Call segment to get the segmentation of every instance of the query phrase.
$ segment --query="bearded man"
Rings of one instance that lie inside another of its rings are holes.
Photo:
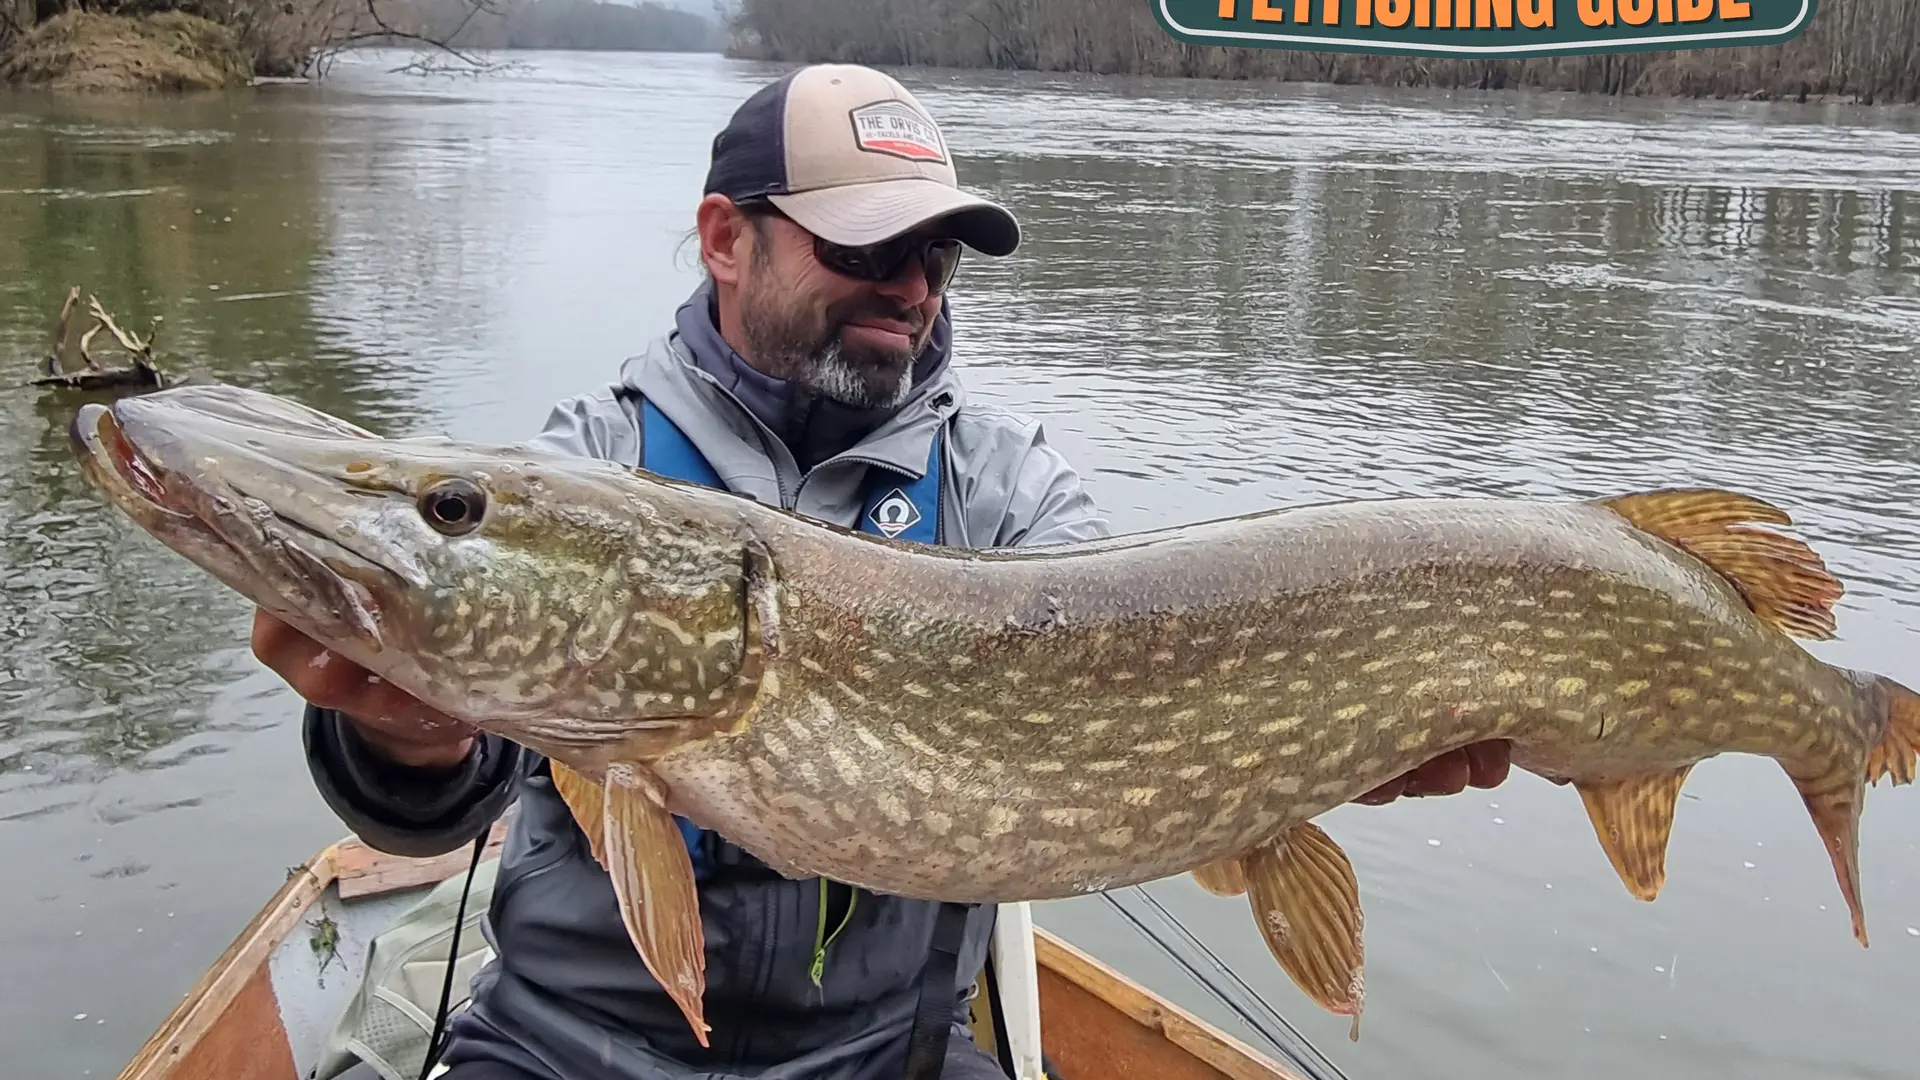
[[[1035,545],[1105,537],[1109,529],[1076,473],[1031,420],[969,399],[951,366],[946,296],[965,246],[996,258],[1014,252],[1020,229],[1008,210],[959,188],[948,145],[933,119],[898,81],[864,66],[816,65],[797,70],[749,97],[716,139],[696,225],[706,278],[677,312],[674,328],[626,363],[612,386],[560,402],[533,443],[709,484],[827,522],[891,538],[973,547]],[[651,1080],[745,1076],[768,1080],[985,1080],[1003,1077],[999,1065],[972,1042],[964,1008],[985,958],[996,909],[875,895],[822,879],[787,880],[722,837],[681,822],[695,869],[707,953],[704,1004],[712,1044],[705,1049],[630,944],[607,872],[597,864],[538,754],[440,715],[261,612],[255,621],[254,652],[308,701],[303,730],[312,774],[325,802],[371,847],[405,856],[434,856],[472,843],[517,799],[488,915],[495,957],[474,979],[470,1006],[448,1028],[447,1080]],[[1377,791],[1363,802],[1498,783],[1504,756],[1454,753]]]

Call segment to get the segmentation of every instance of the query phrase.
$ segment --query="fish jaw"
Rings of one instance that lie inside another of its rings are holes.
[[[260,607],[345,656],[372,667],[383,648],[377,605],[365,581],[380,571],[324,537],[308,532],[295,543],[285,520],[256,513],[247,496],[213,476],[195,476],[160,464],[137,449],[115,409],[91,402],[80,408],[70,426],[70,441],[85,476],[104,498],[157,539]]]
[[[644,756],[735,723],[758,687],[747,667],[765,662],[760,638],[774,626],[766,589],[750,592],[751,536],[739,526],[736,497],[689,498],[687,491],[606,462],[515,447],[487,447],[435,438],[386,439],[269,394],[217,385],[181,387],[79,410],[69,432],[84,473],[109,502],[166,545],[283,621],[443,713],[569,760],[604,763],[615,746]]]

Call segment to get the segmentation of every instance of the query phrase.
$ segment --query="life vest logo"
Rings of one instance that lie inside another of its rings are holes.
[[[901,533],[919,523],[923,519],[920,511],[901,489],[895,488],[875,504],[868,517],[887,538],[897,538]]]

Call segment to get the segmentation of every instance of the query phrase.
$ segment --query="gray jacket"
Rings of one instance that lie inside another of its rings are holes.
[[[304,726],[309,765],[322,797],[357,835],[376,849],[411,856],[439,854],[472,842],[517,798],[520,808],[507,837],[486,930],[498,957],[475,977],[473,1006],[453,1024],[445,1062],[495,1060],[550,1080],[658,1080],[751,1075],[766,1080],[895,1080],[900,1074],[939,905],[852,890],[816,879],[790,882],[711,833],[706,857],[717,869],[701,885],[711,1049],[701,1050],[681,1014],[637,958],[620,919],[610,884],[552,786],[543,758],[506,740],[485,735],[462,767],[439,774],[388,766],[373,757],[337,715],[308,706]],[[1109,531],[1071,466],[1047,444],[1038,424],[991,405],[971,402],[949,365],[946,315],[920,364],[916,394],[889,414],[860,412],[814,400],[745,366],[714,330],[705,285],[678,310],[675,329],[626,362],[615,385],[560,401],[534,444],[637,465],[641,446],[637,390],[681,428],[733,491],[813,517],[853,528],[868,460],[920,473],[943,426],[947,475],[941,542],[971,547],[1029,545],[1102,537]],[[969,916],[954,992],[962,1003],[985,956],[994,910],[982,907]]]

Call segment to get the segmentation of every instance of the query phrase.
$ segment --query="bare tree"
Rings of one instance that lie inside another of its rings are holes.
[[[1822,0],[1813,24],[1792,41],[1770,46],[1506,60],[1454,60],[1183,45],[1164,33],[1140,0],[903,0],[877,5],[871,0],[742,0],[729,25],[731,55],[792,62],[823,60],[1242,79],[1266,79],[1476,89],[1533,88],[1608,94],[1806,100],[1815,97],[1870,102],[1920,102],[1920,0]]]

